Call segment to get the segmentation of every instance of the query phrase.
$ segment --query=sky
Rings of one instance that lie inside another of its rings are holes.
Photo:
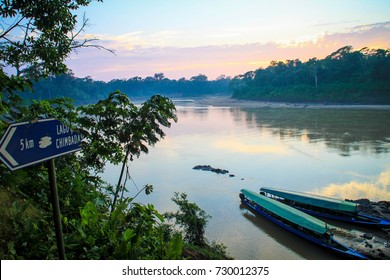
[[[115,55],[107,51],[91,48],[80,49],[67,59],[67,64],[76,77],[90,77],[96,80],[109,81],[113,79],[128,79],[136,76],[145,77],[160,73],[171,79],[190,78],[199,74],[205,74],[211,81],[222,75],[234,77],[249,71],[267,67],[272,60],[283,61],[291,59],[307,60],[314,57],[320,59],[325,57],[343,46],[350,45],[356,50],[366,47],[373,48],[390,48],[390,0],[384,0],[289,0],[108,0],[93,3],[77,12],[81,21],[84,13],[89,22],[79,39],[90,38],[100,39],[95,43],[115,51]]]

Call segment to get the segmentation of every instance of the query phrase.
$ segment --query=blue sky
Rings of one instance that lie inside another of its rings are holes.
[[[267,66],[271,60],[300,59],[304,61],[312,57],[321,58],[345,45],[352,45],[356,50],[362,47],[383,48],[390,48],[390,1],[380,0],[335,0],[319,1],[311,0],[289,1],[275,0],[271,1],[255,0],[184,0],[145,0],[141,1],[127,0],[106,0],[102,3],[95,2],[79,12],[80,17],[84,11],[90,22],[82,36],[99,38],[99,44],[116,51],[116,56],[96,49],[85,49],[74,55],[68,60],[68,65],[78,77],[90,76],[99,80],[125,79],[136,76],[146,77],[162,71],[168,78],[190,77],[202,73],[213,79],[222,74],[232,76]]]

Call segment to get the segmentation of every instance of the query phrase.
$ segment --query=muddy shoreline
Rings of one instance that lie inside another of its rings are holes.
[[[381,259],[390,260],[390,228],[380,228],[358,227],[354,229],[347,231],[343,229],[336,229],[335,236],[342,240],[347,245],[359,252],[365,255],[370,259]],[[359,204],[361,209],[360,212],[383,219],[390,220],[390,201],[385,201],[373,202],[367,199],[359,199],[357,200],[350,200]]]

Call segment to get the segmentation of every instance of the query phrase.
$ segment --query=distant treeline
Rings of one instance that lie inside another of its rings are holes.
[[[302,62],[298,59],[284,61],[272,61],[266,69],[261,68],[235,77],[230,81],[230,89],[233,93],[233,98],[255,100],[293,102],[316,102],[339,103],[380,104],[390,104],[390,49],[372,49],[364,48],[355,52],[351,46],[345,46],[323,59],[313,58],[306,62]]]
[[[142,78],[137,76],[127,79],[115,79],[108,82],[96,81],[90,77],[80,78],[75,77],[72,72],[43,79],[34,83],[32,92],[26,92],[28,99],[48,99],[66,96],[72,98],[76,104],[83,104],[94,103],[107,97],[109,93],[119,90],[125,93],[133,100],[143,100],[155,94],[161,94],[171,98],[180,97],[197,97],[220,94],[233,94],[233,98],[241,99],[283,102],[311,102],[334,103],[363,104],[390,104],[390,49],[374,49],[364,48],[355,52],[351,46],[344,46],[323,59],[313,58],[304,63],[298,59],[284,61],[272,61],[266,69],[260,68],[232,78],[222,75],[215,80],[209,80],[206,75],[200,74],[189,79],[182,78],[178,80],[166,78],[163,73],[157,73],[150,77]]]
[[[208,94],[227,94],[230,78],[222,75],[215,80],[209,81],[206,75],[200,74],[189,79],[182,78],[178,80],[172,80],[165,77],[163,73],[157,73],[152,77],[140,78],[142,77],[135,77],[128,79],[116,79],[108,82],[96,81],[89,77],[83,78],[76,78],[71,71],[67,74],[64,74],[43,79],[33,84],[33,90],[25,93],[29,99],[49,99],[66,96],[72,98],[76,104],[83,104],[94,103],[99,100],[107,97],[109,93],[119,90],[126,94],[133,100],[143,100],[155,94],[161,94],[171,98],[178,97],[196,97]]]

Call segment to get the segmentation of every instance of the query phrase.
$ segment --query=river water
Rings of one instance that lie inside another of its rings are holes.
[[[137,201],[145,204],[152,203],[161,213],[176,210],[176,206],[171,200],[175,192],[184,192],[188,194],[188,199],[196,203],[212,217],[207,226],[206,236],[209,240],[225,243],[229,253],[234,259],[333,259],[335,256],[287,232],[241,205],[239,194],[241,187],[257,191],[263,186],[309,192],[344,199],[367,198],[374,201],[383,200],[390,200],[390,110],[357,109],[285,108],[240,108],[196,106],[190,104],[185,106],[177,106],[179,121],[166,131],[167,136],[150,149],[148,155],[143,155],[129,164],[129,171],[133,181],[127,181],[128,196],[134,196],[143,185],[150,184],[154,185],[154,192],[148,196],[144,194],[137,197]],[[104,178],[113,184],[117,183],[120,166],[107,166]],[[197,165],[205,165],[228,170],[229,174],[220,174],[192,169]]]

